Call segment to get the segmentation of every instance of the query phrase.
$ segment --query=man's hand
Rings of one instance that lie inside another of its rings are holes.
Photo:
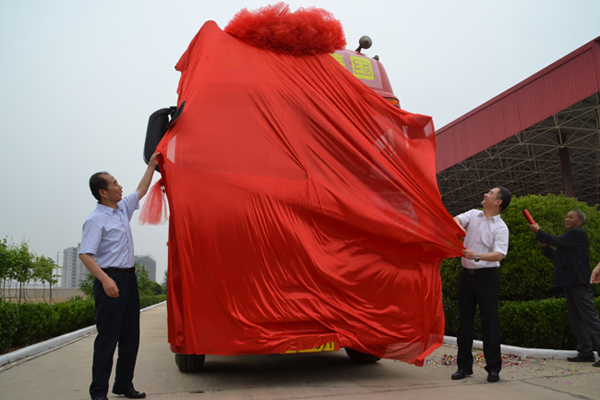
[[[107,276],[107,280],[106,278],[102,283],[104,291],[107,295],[109,297],[114,298],[118,298],[119,296],[119,290],[114,280],[111,278]]]
[[[480,261],[485,261],[489,262],[500,261],[504,258],[504,254],[498,251],[494,251],[487,253],[479,253]],[[476,250],[468,249],[464,249],[463,252],[465,258],[469,260],[474,260],[477,254]]]
[[[531,230],[534,234],[538,234],[537,233],[540,229],[539,224],[535,223],[536,224],[530,224],[529,226]]]
[[[592,284],[600,284],[600,262],[594,269],[592,272],[590,280],[591,285]]]
[[[161,153],[159,152],[155,152],[151,157],[151,158],[148,163],[148,166],[154,168],[158,165],[158,163],[157,156]]]
[[[463,251],[464,257],[468,259],[469,260],[474,260],[476,256],[476,252],[474,250],[468,249],[464,249]]]
[[[97,263],[92,254],[83,253],[78,255],[80,259],[84,265],[92,275],[98,279],[102,284],[105,292],[109,297],[116,298],[119,296],[119,291],[117,286],[114,280],[107,275],[100,267]]]

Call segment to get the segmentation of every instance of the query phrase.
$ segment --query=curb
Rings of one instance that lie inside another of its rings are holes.
[[[0,356],[0,367],[43,352],[60,347],[74,341],[86,336],[97,332],[95,324],[94,325],[47,340]],[[165,301],[161,302],[140,310],[140,312],[146,311],[165,303]]]
[[[508,354],[525,358],[551,359],[564,360],[568,357],[573,357],[577,356],[577,350],[559,350],[547,349],[525,348],[508,345],[501,345],[501,353]],[[443,344],[457,346],[457,337],[444,336]],[[473,348],[481,350],[483,349],[483,342],[478,340],[473,340]]]

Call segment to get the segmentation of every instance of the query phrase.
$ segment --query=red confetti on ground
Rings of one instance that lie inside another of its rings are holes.
[[[523,363],[536,363],[541,362],[545,363],[546,359],[536,359],[528,360],[524,357],[507,354],[502,354],[502,363],[503,367],[518,367],[523,365]],[[445,354],[441,357],[434,356],[425,360],[426,364],[433,365],[448,366],[452,367],[456,366],[457,359],[455,355],[449,355]],[[478,353],[473,355],[474,365],[483,368],[486,364],[483,353]]]

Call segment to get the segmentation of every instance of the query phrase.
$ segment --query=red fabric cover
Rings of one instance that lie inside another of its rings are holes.
[[[183,113],[158,146],[162,177],[169,202],[168,335],[173,351],[212,355],[269,354],[313,347],[330,341],[378,356],[422,365],[425,357],[442,343],[444,328],[439,265],[442,258],[462,255],[461,232],[441,202],[435,175],[435,135],[431,118],[397,109],[351,75],[330,54],[296,57],[255,48],[221,31],[211,20],[202,27],[175,68],[181,72],[178,103],[187,101]]]
[[[167,203],[164,198],[165,195],[163,185],[163,180],[159,179],[150,189],[146,198],[146,201],[143,206],[139,216],[139,223],[143,225],[148,224],[154,225],[163,224],[168,220],[167,209]]]
[[[291,12],[287,4],[282,2],[252,11],[244,9],[237,13],[225,28],[225,32],[230,34],[254,46],[295,55],[310,54],[331,53],[336,50],[345,48],[346,44],[345,37],[341,23],[330,12],[316,7],[300,8],[296,12]]]

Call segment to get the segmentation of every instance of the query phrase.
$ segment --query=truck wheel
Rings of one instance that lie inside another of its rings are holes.
[[[181,373],[182,372],[194,372],[199,371],[202,367],[204,363],[205,359],[205,355],[187,354],[175,354],[175,361]]]
[[[350,359],[354,362],[359,363],[365,364],[370,363],[374,363],[380,360],[380,358],[369,354],[360,352],[351,348],[346,347],[345,350]]]

